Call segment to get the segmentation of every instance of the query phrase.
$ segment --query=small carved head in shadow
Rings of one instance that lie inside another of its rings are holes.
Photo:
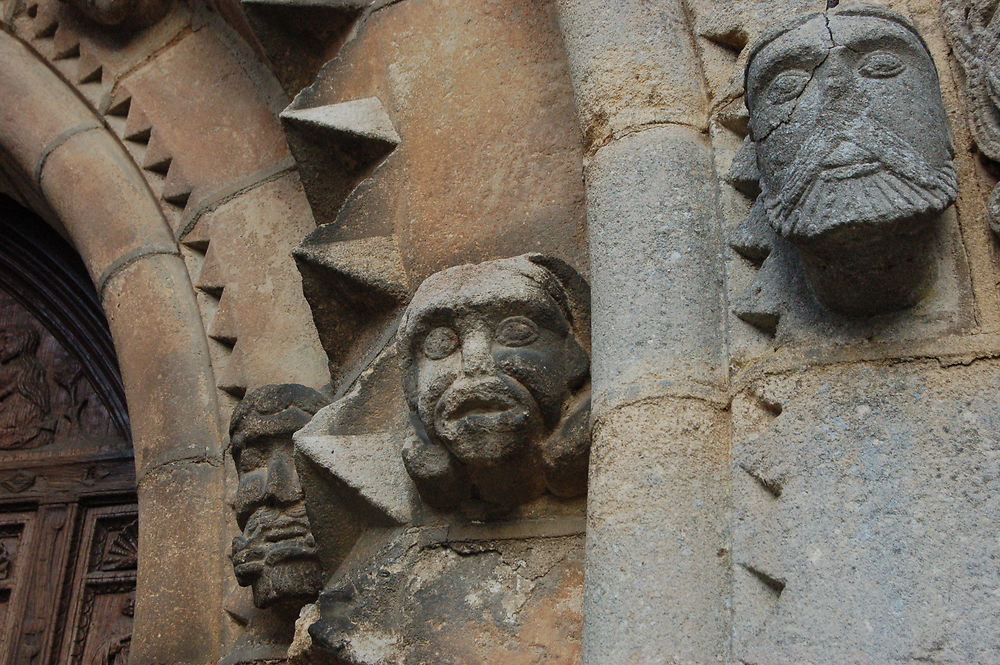
[[[248,393],[234,411],[230,426],[231,452],[240,480],[233,504],[237,521],[244,533],[234,539],[231,556],[235,574],[241,586],[251,586],[255,605],[260,608],[282,606],[295,610],[315,597],[321,587],[321,569],[305,507],[303,493],[293,460],[292,434],[306,424],[327,401],[316,391],[298,384],[265,385]]]
[[[929,248],[934,236],[931,222],[956,199],[957,185],[949,128],[941,98],[936,69],[927,47],[911,22],[902,16],[878,5],[848,4],[837,9],[798,17],[767,33],[750,48],[745,75],[746,101],[749,117],[750,145],[755,152],[761,192],[752,213],[798,247],[810,282],[819,300],[832,309],[849,313],[875,313],[912,305],[923,293],[933,274]]]
[[[560,497],[584,493],[589,445],[589,286],[575,271],[562,261],[539,255],[522,256],[454,267],[432,275],[419,287],[406,311],[398,334],[405,389],[415,434],[403,452],[405,466],[427,504],[448,508],[473,495],[489,503],[510,506],[534,499],[547,489]]]

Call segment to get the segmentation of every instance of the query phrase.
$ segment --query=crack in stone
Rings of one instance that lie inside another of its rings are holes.
[[[815,77],[816,71],[821,68],[828,58],[830,53],[837,45],[833,37],[833,34],[829,24],[829,19],[828,15],[824,13],[823,15],[825,26],[829,36],[831,45],[827,49],[826,54],[809,72],[809,79],[794,99],[794,104],[785,117],[767,131],[765,135],[759,138],[752,137],[754,143],[765,140],[776,130],[789,122],[798,109],[799,102],[802,94],[803,94]]]

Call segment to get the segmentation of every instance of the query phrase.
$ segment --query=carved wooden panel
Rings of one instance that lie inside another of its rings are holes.
[[[79,258],[45,223],[0,198],[0,337],[0,665],[126,664],[130,642],[137,549],[137,508],[135,504],[135,475],[122,385],[108,329],[96,295]]]
[[[6,197],[0,194],[0,228],[4,241],[0,245],[0,291],[5,292],[8,303],[3,309],[8,309],[10,300],[16,301],[24,311],[8,315],[7,323],[17,325],[23,321],[26,311],[30,316],[29,325],[48,331],[75,362],[67,365],[54,376],[48,377],[51,389],[63,387],[71,403],[80,404],[85,395],[74,393],[78,369],[106,410],[118,439],[129,439],[129,426],[123,386],[110,333],[97,296],[84,265],[73,249],[44,222]],[[37,356],[46,367],[45,339],[40,339]],[[70,419],[88,421],[87,415],[69,412]],[[57,393],[53,398],[56,411],[64,411]],[[57,365],[66,364],[60,359],[54,359]],[[22,360],[20,364],[26,366],[31,364]]]
[[[69,503],[40,507],[35,515],[35,531],[33,542],[22,550],[24,582],[27,586],[23,604],[19,609],[20,615],[12,617],[12,643],[7,662],[13,665],[41,665],[47,662],[51,650],[56,611],[64,582],[77,506]]]
[[[119,439],[110,414],[85,376],[81,365],[29,311],[7,293],[0,291],[0,450],[36,449],[50,445],[56,440],[81,439]]]
[[[90,509],[84,522],[81,544],[79,549],[61,655],[58,662],[75,665],[124,665],[127,661],[131,638],[137,556],[138,527],[136,506],[132,505]]]
[[[0,662],[10,662],[6,654],[11,646],[15,620],[19,615],[28,587],[27,583],[30,572],[30,563],[26,559],[31,547],[32,536],[33,514],[25,512],[0,513]]]

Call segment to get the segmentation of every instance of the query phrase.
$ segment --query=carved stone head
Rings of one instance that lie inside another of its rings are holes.
[[[949,129],[941,100],[936,69],[924,42],[908,19],[876,5],[845,5],[838,9],[799,17],[762,37],[750,50],[745,77],[750,139],[755,149],[761,192],[751,215],[763,216],[773,229],[798,247],[809,280],[818,299],[832,309],[849,313],[872,313],[910,306],[922,295],[934,274],[930,256],[934,221],[956,198],[957,186]]]
[[[561,261],[537,255],[524,256],[454,267],[432,275],[420,286],[405,313],[398,336],[404,383],[415,435],[404,451],[404,464],[427,503],[441,507],[452,506],[473,493],[487,502],[509,506],[536,498],[546,489],[563,497],[584,492],[589,445],[589,287],[573,269]]]
[[[242,534],[234,539],[231,556],[235,574],[241,586],[251,585],[256,607],[284,606],[295,610],[316,596],[321,587],[321,569],[305,508],[303,493],[293,460],[292,434],[306,424],[327,401],[316,391],[298,384],[265,385],[248,393],[234,411],[230,424],[231,452],[240,479],[233,506]]]

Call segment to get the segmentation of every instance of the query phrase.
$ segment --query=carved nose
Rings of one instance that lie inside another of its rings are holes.
[[[283,504],[297,502],[302,498],[302,491],[297,474],[291,460],[279,459],[272,459],[268,465],[268,472],[266,493],[276,503]]]
[[[853,66],[850,56],[851,52],[846,47],[838,46],[831,49],[827,57],[826,63],[822,69],[826,71],[816,72],[825,77],[825,90],[829,101],[846,100],[853,96],[857,88]]]
[[[462,347],[462,371],[465,376],[476,376],[493,373],[494,361],[492,355],[489,336],[482,333],[474,333],[466,338]]]

